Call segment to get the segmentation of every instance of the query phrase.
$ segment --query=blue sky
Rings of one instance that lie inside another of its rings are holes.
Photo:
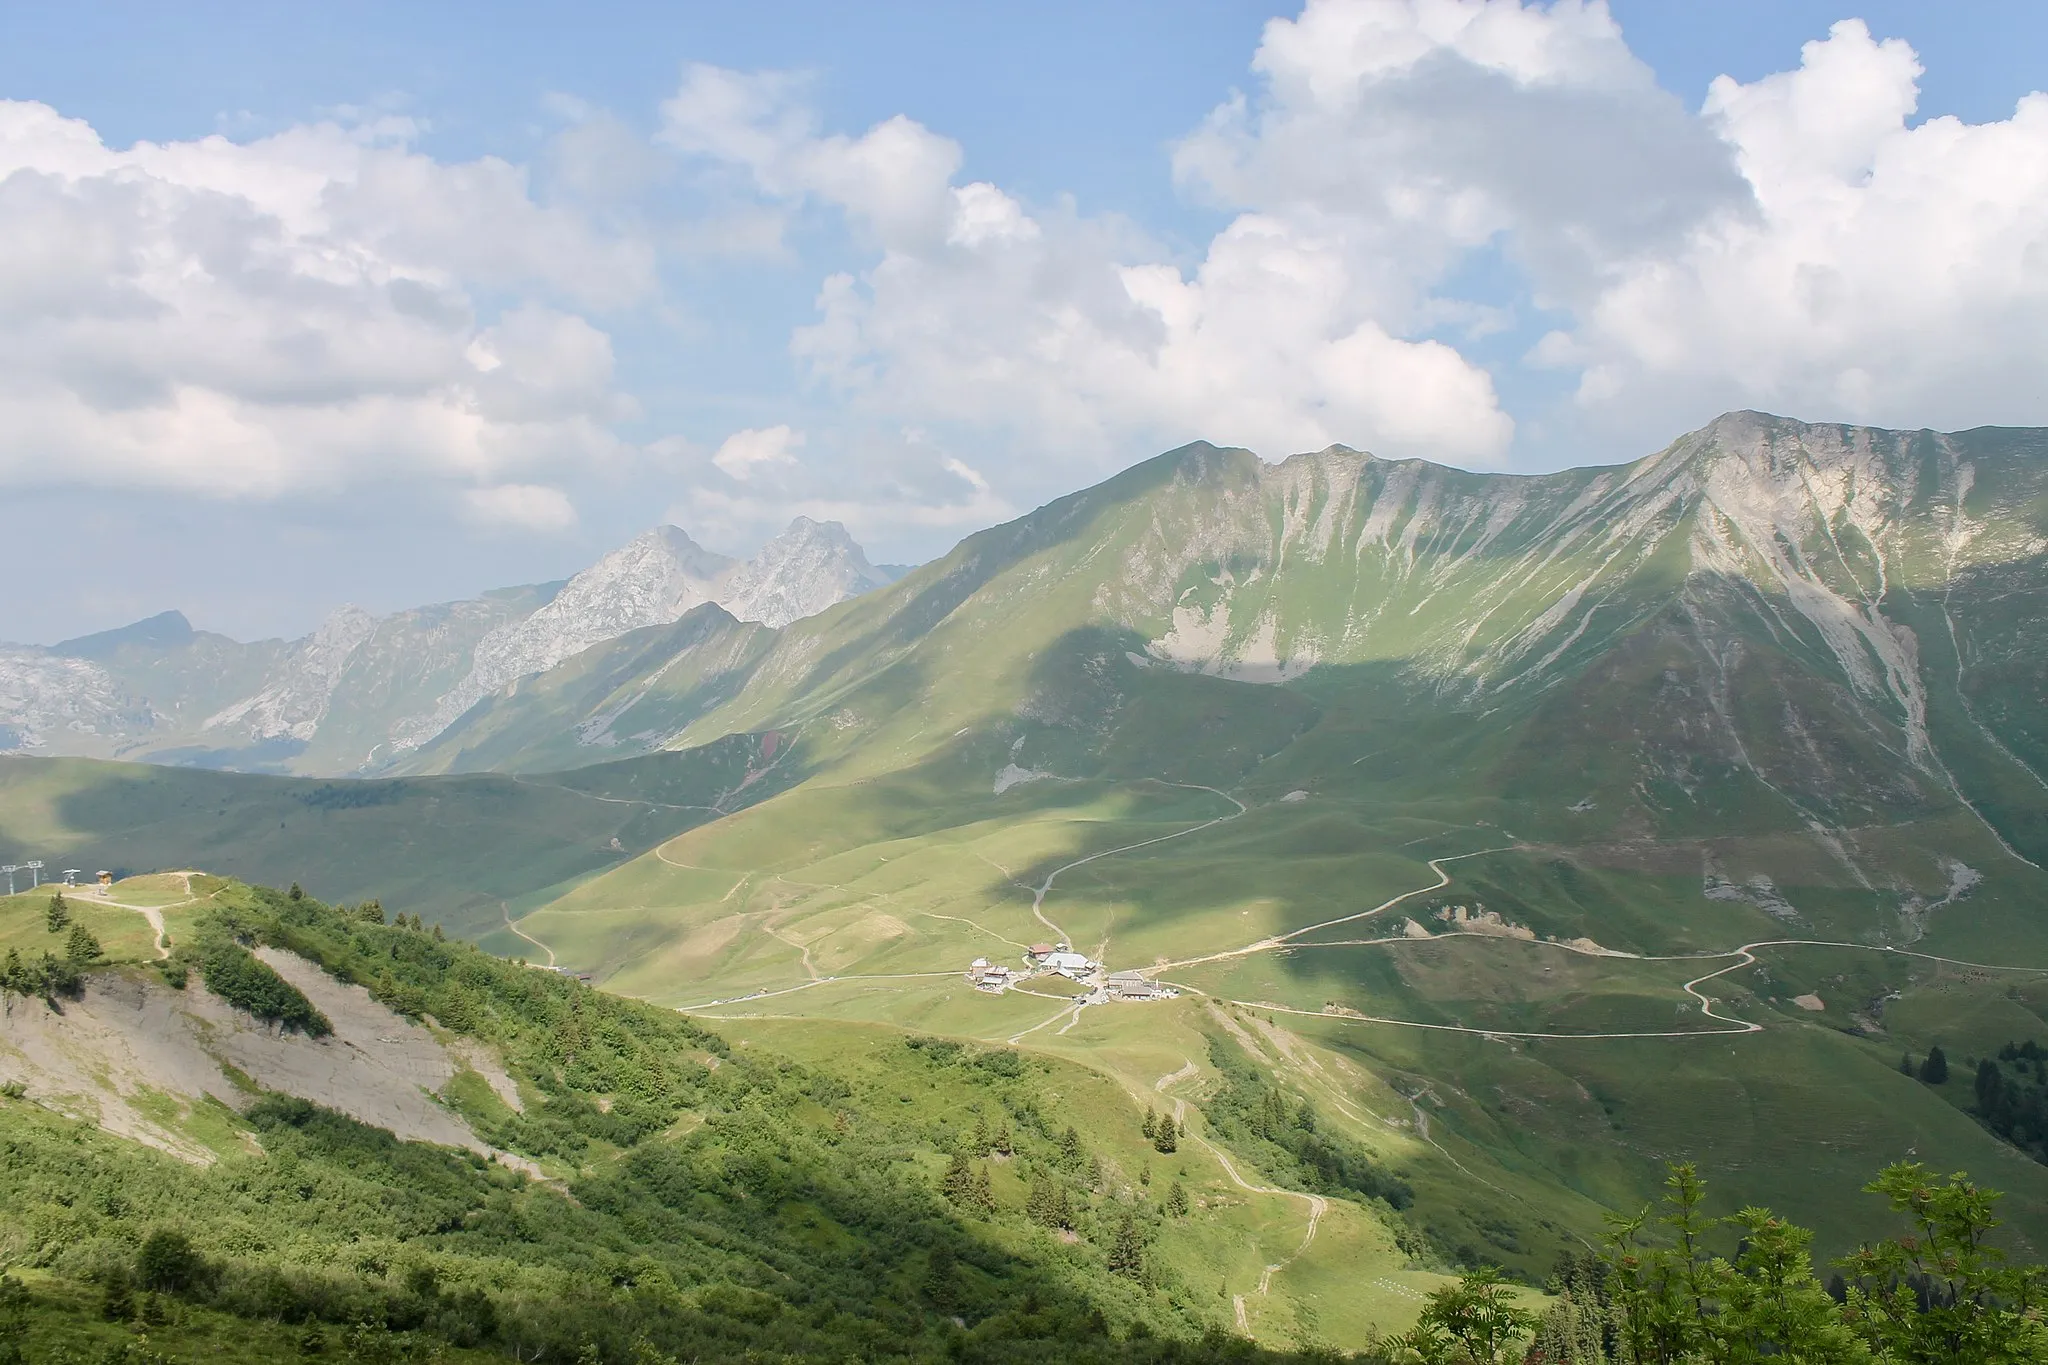
[[[52,640],[172,606],[236,635],[298,634],[345,600],[378,610],[565,574],[662,516],[720,549],[745,553],[796,511],[845,519],[878,560],[924,559],[969,532],[1197,435],[1279,456],[1330,441],[1481,468],[1534,469],[1633,458],[1737,404],[1896,426],[2048,421],[2039,388],[2048,227],[2040,193],[2048,114],[2014,120],[2015,102],[2048,85],[2048,13],[2039,4],[1630,3],[1522,7],[1505,0],[1331,0],[1284,7],[1187,0],[1169,4],[990,6],[903,4],[302,6],[15,4],[0,64],[14,150],[0,165],[15,271],[0,273],[0,470],[16,529],[0,546],[0,638]]]

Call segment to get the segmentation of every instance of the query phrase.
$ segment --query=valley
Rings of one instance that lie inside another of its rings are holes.
[[[1246,452],[1191,445],[984,533],[897,580],[772,625],[681,602],[483,692],[413,753],[411,776],[349,781],[0,755],[0,856],[146,872],[184,868],[392,907],[551,982],[586,976],[603,997],[834,1076],[933,1123],[974,1057],[1022,1056],[1105,1163],[1093,1196],[1156,1211],[1169,1175],[1200,1211],[1154,1245],[1172,1273],[1155,1310],[1276,1349],[1401,1329],[1456,1269],[1496,1264],[1533,1286],[1661,1194],[1671,1162],[1696,1165],[1717,1215],[1764,1203],[1814,1231],[1823,1264],[1892,1226],[1863,1186],[1889,1161],[1966,1171],[2003,1192],[2004,1244],[2030,1260],[2048,1255],[2048,1170],[1981,1123],[1969,1080],[1978,1060],[2048,1032],[2048,621],[2048,433],[1891,432],[1734,413],[1627,467],[1486,476],[1334,448],[1269,466]],[[1032,946],[1064,944],[1101,968],[1085,984],[1033,970]],[[133,910],[104,937],[137,965],[154,956],[151,926]],[[1186,1141],[1149,1156],[1133,1125],[1149,1109],[1171,1115]],[[992,1166],[995,1207],[1021,1220],[1033,1187]],[[1174,994],[1120,1001],[1099,988],[1107,973],[1134,973]],[[570,1181],[596,1170],[507,1144],[494,1148]],[[1022,978],[987,991],[966,975],[979,958]],[[172,945],[201,905],[163,906]],[[1955,1076],[1922,1080],[1917,1065],[1939,1048]]]

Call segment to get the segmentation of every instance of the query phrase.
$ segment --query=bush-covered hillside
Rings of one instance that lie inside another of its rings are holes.
[[[404,1013],[497,1048],[527,1101],[516,1113],[481,1084],[449,1092],[487,1141],[539,1160],[554,1178],[536,1179],[476,1154],[409,1143],[298,1099],[269,1095],[229,1120],[246,1130],[246,1152],[200,1169],[9,1099],[0,1102],[0,1259],[21,1277],[8,1317],[36,1360],[110,1332],[105,1317],[169,1342],[247,1322],[314,1355],[398,1359],[466,1349],[552,1361],[939,1359],[1058,1360],[1264,1358],[1219,1334],[1213,1286],[1182,1285],[1148,1248],[1174,1218],[1165,1195],[1106,1175],[1044,1085],[1047,1064],[1004,1050],[903,1046],[903,1061],[941,1095],[968,1094],[987,1122],[954,1125],[869,1083],[727,1042],[683,1016],[594,991],[571,977],[494,958],[371,906],[329,907],[304,896],[233,887],[186,945],[198,979],[244,988],[257,1013],[318,1031],[285,991],[248,969],[255,946],[289,948]],[[1020,1180],[1059,1191],[1071,1216],[1045,1228],[1008,1191]]]

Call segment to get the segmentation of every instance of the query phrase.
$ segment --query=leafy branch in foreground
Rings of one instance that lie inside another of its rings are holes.
[[[1889,1166],[1867,1189],[1909,1220],[1909,1230],[1840,1261],[1846,1277],[1825,1288],[1813,1274],[1810,1232],[1755,1206],[1718,1220],[1702,1214],[1705,1186],[1692,1165],[1672,1166],[1663,1210],[1614,1219],[1604,1254],[1571,1262],[1552,1285],[1556,1298],[1541,1319],[1520,1306],[1497,1272],[1483,1268],[1432,1294],[1415,1328],[1368,1353],[1394,1365],[1755,1365],[1768,1361],[1816,1365],[2041,1365],[2048,1360],[2048,1327],[2043,1324],[2044,1273],[2040,1267],[2010,1265],[1988,1237],[2000,1225],[1992,1210],[1999,1196],[1959,1175],[1934,1179],[1917,1163]],[[1732,1253],[1709,1250],[1710,1240],[1734,1233]]]

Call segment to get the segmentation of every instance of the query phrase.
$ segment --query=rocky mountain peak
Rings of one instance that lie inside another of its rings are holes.
[[[800,515],[781,533],[767,543],[753,561],[737,567],[729,577],[718,600],[738,619],[756,621],[778,628],[826,609],[835,603],[884,585],[889,578],[874,567],[843,525],[836,521],[819,522]]]

